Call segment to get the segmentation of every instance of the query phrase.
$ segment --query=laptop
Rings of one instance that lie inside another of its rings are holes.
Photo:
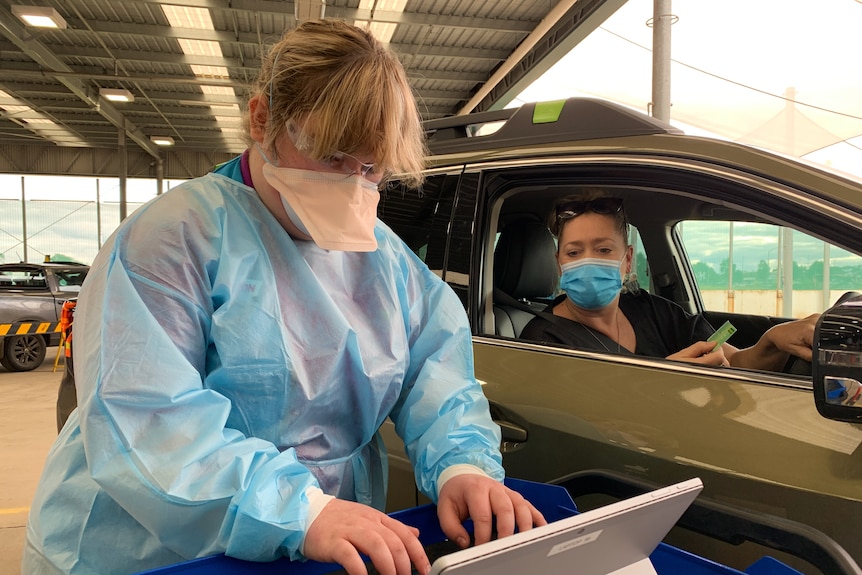
[[[557,575],[561,574],[584,575],[657,575],[649,556],[703,488],[701,480],[696,478],[620,501],[536,528],[442,556],[433,562],[430,575]]]

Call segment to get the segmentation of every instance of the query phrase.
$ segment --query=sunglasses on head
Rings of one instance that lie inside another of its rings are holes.
[[[566,220],[574,218],[588,211],[602,215],[614,215],[622,210],[623,202],[621,198],[606,197],[591,200],[581,201],[570,201],[557,206],[556,211],[556,216],[558,220]]]

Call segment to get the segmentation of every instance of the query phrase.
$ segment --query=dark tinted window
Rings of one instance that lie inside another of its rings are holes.
[[[411,189],[396,181],[388,184],[381,194],[378,215],[435,273],[442,277],[443,273],[448,229],[452,203],[458,176],[444,175],[435,175],[427,178],[421,189]]]
[[[454,208],[449,237],[449,246],[444,278],[457,294],[469,313],[469,290],[472,255],[473,237],[475,225],[479,175],[465,173],[461,177]]]
[[[0,278],[0,286],[19,290],[22,289],[43,289],[47,288],[47,281],[45,275],[41,270],[24,267],[19,269],[11,268],[4,269]]]
[[[88,270],[87,268],[78,268],[76,269],[57,269],[53,270],[60,291],[76,291],[80,289],[87,274]]]

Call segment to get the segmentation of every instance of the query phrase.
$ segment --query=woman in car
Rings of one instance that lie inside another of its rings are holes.
[[[584,349],[649,356],[716,366],[732,366],[775,371],[781,371],[791,354],[810,362],[813,336],[817,315],[777,325],[766,331],[757,343],[749,348],[739,349],[727,343],[720,345],[706,341],[716,331],[703,316],[690,314],[673,302],[637,289],[635,282],[622,281],[631,274],[633,250],[628,243],[628,223],[621,198],[607,196],[602,190],[590,189],[576,196],[570,196],[558,201],[550,218],[549,227],[557,239],[557,260],[561,270],[560,287],[563,292],[544,313],[530,321],[520,335],[523,339]]]

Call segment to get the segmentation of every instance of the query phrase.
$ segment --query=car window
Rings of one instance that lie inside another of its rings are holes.
[[[40,270],[24,269],[19,270],[8,270],[4,272],[2,281],[0,285],[14,289],[43,289],[47,288],[47,281],[45,275]]]
[[[444,279],[457,294],[469,313],[469,300],[470,268],[473,256],[472,249],[474,223],[478,194],[478,174],[465,174],[460,179],[449,231],[449,242]]]
[[[705,310],[798,318],[827,309],[844,292],[862,290],[862,258],[823,241],[792,229],[765,223],[691,220],[677,223],[676,232],[683,242]]]
[[[76,292],[80,290],[88,270],[82,270],[70,269],[68,270],[54,270],[54,274],[60,291],[65,291]]]
[[[633,249],[633,271],[638,282],[640,289],[649,292],[650,290],[650,273],[648,259],[639,232],[635,226],[630,224],[629,227],[629,243]]]
[[[451,286],[467,310],[469,303],[469,270],[471,259],[473,225],[477,196],[476,176],[469,177],[451,173],[428,176],[420,190],[408,188],[398,182],[391,182],[382,193],[378,215],[426,264],[434,272]]]
[[[447,230],[456,180],[446,175],[436,175],[427,177],[421,189],[412,189],[398,182],[392,182],[382,191],[378,211],[379,216],[426,264],[433,272],[442,277],[443,273],[447,238]]]

